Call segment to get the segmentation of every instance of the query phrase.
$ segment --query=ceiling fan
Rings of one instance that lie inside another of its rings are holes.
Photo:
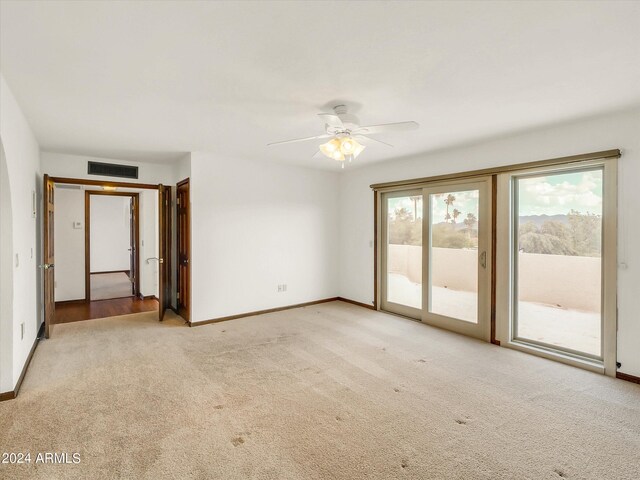
[[[343,169],[345,161],[351,162],[366,148],[366,144],[372,141],[392,147],[392,145],[370,136],[390,132],[398,132],[419,129],[419,123],[412,121],[365,126],[360,126],[357,117],[348,113],[346,105],[335,105],[332,113],[321,113],[317,115],[325,122],[325,133],[320,135],[270,143],[267,146],[272,146],[323,139],[330,139],[326,143],[320,144],[318,153],[322,153],[327,157],[340,162]]]

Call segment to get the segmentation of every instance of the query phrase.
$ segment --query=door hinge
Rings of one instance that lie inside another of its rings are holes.
[[[181,293],[177,292],[176,297],[176,299],[180,299],[180,294]]]
[[[176,200],[177,205],[180,205],[180,199],[179,196]]]

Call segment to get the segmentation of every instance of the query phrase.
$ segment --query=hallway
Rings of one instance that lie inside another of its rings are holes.
[[[153,311],[158,309],[158,302],[156,298],[142,299],[130,296],[130,297],[102,300],[87,302],[82,301],[57,303],[55,314],[55,324],[67,323],[108,317]]]

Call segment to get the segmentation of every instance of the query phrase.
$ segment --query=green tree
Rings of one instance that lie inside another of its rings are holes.
[[[389,227],[388,240],[390,244],[407,245],[421,245],[421,240],[422,234],[421,230],[422,226],[422,219],[414,219],[415,215],[406,208],[397,208],[394,212],[394,216],[389,218]]]
[[[568,230],[570,231],[572,246],[577,255],[597,257],[601,256],[602,219],[600,215],[593,214],[588,212],[584,214],[572,209],[567,215],[568,221]]]
[[[476,216],[472,213],[468,213],[466,217],[463,222],[467,228],[467,233],[469,238],[471,238],[474,227],[477,222],[477,220]]]
[[[451,223],[440,223],[432,226],[432,236],[431,241],[433,247],[448,248],[471,248],[475,246],[473,240],[468,237],[463,231],[456,229]]]

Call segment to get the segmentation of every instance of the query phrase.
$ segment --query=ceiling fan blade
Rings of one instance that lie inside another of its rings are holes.
[[[342,121],[339,116],[335,114],[325,113],[321,113],[317,115],[320,116],[326,124],[332,127],[343,129],[344,125]]]
[[[366,126],[362,126],[356,129],[355,129],[353,133],[370,135],[371,134],[414,130],[419,128],[419,123],[412,121],[402,122],[385,124]]]
[[[367,141],[372,141],[383,144],[390,147],[394,147],[394,145],[388,143],[375,138],[366,136],[363,134],[356,134],[358,135],[354,135],[354,138],[361,141],[365,145],[369,142]]]
[[[327,134],[324,134],[320,135],[302,138],[283,141],[269,143],[267,146],[281,145],[286,144],[301,142],[312,140],[328,138],[332,137],[332,135]]]

